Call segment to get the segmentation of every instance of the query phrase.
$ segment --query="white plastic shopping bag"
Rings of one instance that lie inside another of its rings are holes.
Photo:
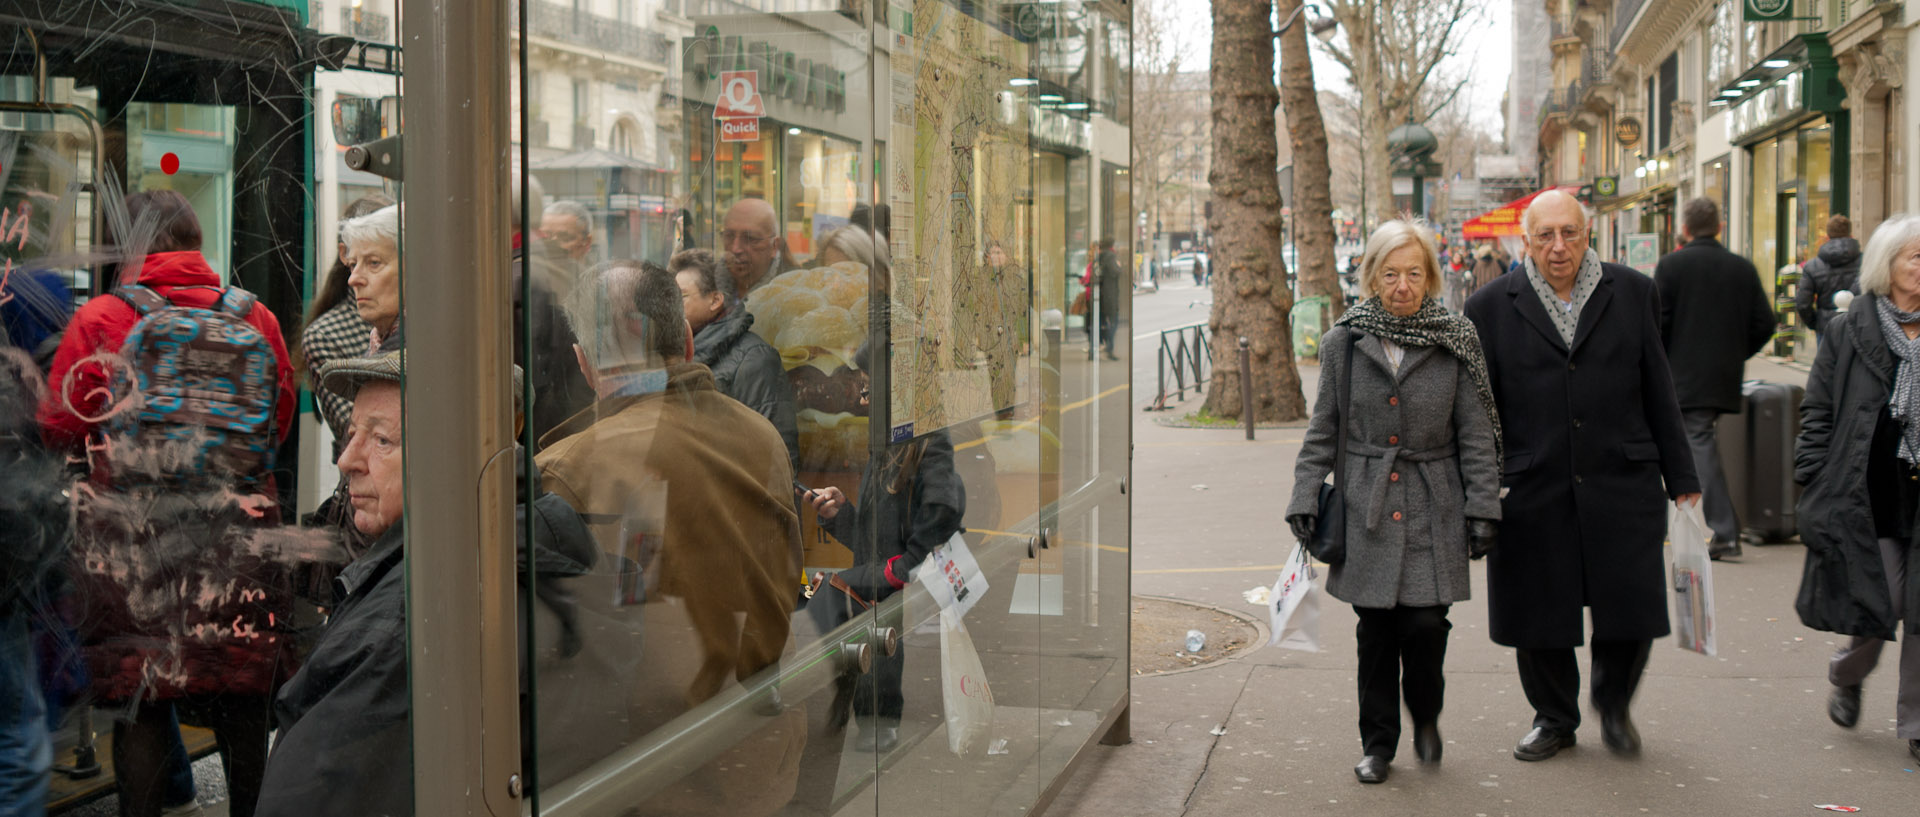
[[[1313,652],[1320,652],[1319,633],[1319,594],[1316,590],[1313,564],[1303,545],[1297,544],[1269,594],[1269,606],[1271,635],[1269,646]]]
[[[1712,535],[1704,521],[1700,503],[1696,501],[1686,508],[1674,507],[1669,512],[1669,540],[1671,544],[1671,568],[1675,616],[1674,636],[1680,648],[1712,656],[1717,654],[1714,621],[1714,603],[1709,549]]]
[[[963,616],[987,592],[988,585],[983,573],[962,536],[956,533],[942,546],[933,550],[916,570],[915,577],[928,592],[939,609],[952,610]]]
[[[994,699],[980,660],[957,609],[951,608],[942,609],[940,643],[944,713],[950,751],[957,755],[966,756],[979,746],[989,733],[994,713]]]

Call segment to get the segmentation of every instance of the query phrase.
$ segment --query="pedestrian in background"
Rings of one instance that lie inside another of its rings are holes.
[[[1741,412],[1743,405],[1741,386],[1746,360],[1759,352],[1774,336],[1775,317],[1754,266],[1746,259],[1726,249],[1716,238],[1722,227],[1717,204],[1705,197],[1687,201],[1682,208],[1682,232],[1688,240],[1682,249],[1660,258],[1653,275],[1661,306],[1660,329],[1697,474],[1702,485],[1704,517],[1714,536],[1708,550],[1712,559],[1741,556],[1740,527],[1722,466],[1717,430],[1720,414]]]
[[[1508,544],[1488,559],[1487,582],[1491,638],[1515,649],[1522,687],[1535,712],[1532,728],[1513,752],[1519,760],[1541,761],[1574,744],[1581,716],[1577,700],[1580,676],[1574,649],[1584,642],[1586,612],[1592,611],[1592,703],[1601,715],[1603,740],[1616,754],[1633,755],[1641,745],[1628,708],[1649,656],[1652,639],[1669,634],[1665,589],[1666,497],[1680,503],[1697,502],[1699,490],[1660,336],[1654,283],[1646,276],[1622,265],[1604,264],[1587,244],[1589,217],[1577,199],[1551,190],[1537,197],[1522,214],[1529,244],[1523,271],[1502,277],[1470,299],[1465,313],[1477,325],[1504,429],[1504,484],[1500,537]]]
[[[1837,313],[1833,296],[1842,290],[1858,294],[1862,258],[1860,245],[1851,235],[1851,223],[1847,216],[1835,213],[1827,222],[1826,233],[1828,240],[1821,245],[1815,257],[1802,264],[1800,282],[1796,292],[1795,310],[1803,326],[1819,335],[1824,332]]]
[[[1852,636],[1829,660],[1829,718],[1842,727],[1853,728],[1859,719],[1862,682],[1876,665],[1887,641],[1900,638],[1896,733],[1920,761],[1920,631],[1912,612],[1920,608],[1920,577],[1911,571],[1917,506],[1920,502],[1920,393],[1920,216],[1897,216],[1882,223],[1870,239],[1859,277],[1860,297],[1828,324],[1808,381],[1795,457],[1795,480],[1806,488],[1798,503],[1799,531],[1808,553],[1795,607],[1803,624],[1814,629]]]
[[[1346,487],[1346,561],[1330,567],[1328,593],[1355,606],[1357,623],[1359,723],[1364,755],[1354,772],[1361,783],[1384,783],[1399,742],[1401,695],[1414,722],[1414,748],[1421,763],[1438,764],[1443,746],[1437,724],[1442,708],[1449,605],[1470,598],[1468,561],[1492,550],[1499,515],[1498,421],[1483,356],[1472,323],[1439,303],[1443,277],[1429,232],[1413,223],[1395,220],[1382,225],[1370,239],[1359,272],[1366,299],[1347,311],[1324,336],[1319,398],[1298,459],[1288,521],[1296,537],[1307,541],[1316,533],[1319,488],[1333,468],[1340,429],[1347,437],[1346,472],[1356,476]],[[1346,396],[1350,416],[1339,416],[1342,393]]]
[[[1472,280],[1470,294],[1489,284],[1507,271],[1507,265],[1496,256],[1494,248],[1490,245],[1483,245],[1477,253],[1475,262],[1471,270]]]

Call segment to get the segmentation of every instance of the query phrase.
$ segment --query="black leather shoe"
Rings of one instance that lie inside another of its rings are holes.
[[[1443,743],[1436,722],[1423,723],[1416,723],[1414,727],[1413,744],[1419,763],[1436,766],[1442,759]]]
[[[1828,713],[1832,721],[1841,727],[1850,729],[1856,726],[1860,714],[1862,685],[1857,684],[1846,686],[1835,686],[1828,701]]]
[[[1907,740],[1909,753],[1918,761],[1920,761],[1920,739]]]
[[[1624,709],[1615,713],[1601,712],[1601,722],[1603,742],[1615,755],[1626,756],[1637,755],[1642,747],[1640,737],[1628,713]]]
[[[898,743],[898,727],[886,726],[863,726],[854,743],[854,751],[885,753],[891,751]]]
[[[1709,548],[1709,556],[1711,561],[1718,561],[1728,557],[1738,558],[1743,555],[1742,544],[1738,541],[1721,541],[1717,540],[1710,543]]]
[[[1353,768],[1358,781],[1365,784],[1377,784],[1385,782],[1388,778],[1390,773],[1390,762],[1385,758],[1374,755],[1367,755]]]
[[[1513,752],[1516,759],[1529,762],[1544,760],[1555,756],[1560,750],[1574,746],[1576,741],[1573,732],[1562,732],[1545,727],[1535,727],[1523,739]]]

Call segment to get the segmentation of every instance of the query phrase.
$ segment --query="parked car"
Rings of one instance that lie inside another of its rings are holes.
[[[1168,263],[1163,273],[1163,277],[1178,275],[1186,275],[1192,277],[1196,285],[1204,284],[1204,277],[1210,269],[1209,263],[1205,253],[1188,252],[1174,256]]]

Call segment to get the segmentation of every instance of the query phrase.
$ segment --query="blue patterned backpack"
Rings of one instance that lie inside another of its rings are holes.
[[[130,304],[141,316],[126,338],[120,354],[134,378],[137,397],[107,422],[115,482],[185,485],[246,484],[258,481],[272,468],[275,451],[275,399],[278,392],[276,356],[268,338],[246,320],[257,298],[238,287],[224,289],[215,309],[175,305],[152,289],[132,284],[115,289],[113,294]]]

